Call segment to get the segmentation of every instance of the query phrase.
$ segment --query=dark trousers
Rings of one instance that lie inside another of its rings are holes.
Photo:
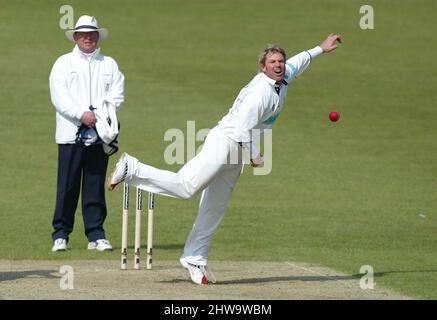
[[[73,231],[74,220],[80,192],[82,187],[82,211],[85,233],[89,241],[93,241],[106,238],[103,226],[107,213],[105,198],[105,180],[108,162],[108,157],[103,150],[102,145],[95,145],[84,147],[72,144],[58,144],[58,171],[57,186],[56,205],[52,223],[54,230],[52,234],[52,240],[59,238],[68,239],[69,234]]]

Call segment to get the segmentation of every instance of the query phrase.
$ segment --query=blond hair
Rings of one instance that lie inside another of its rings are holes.
[[[275,53],[279,53],[283,55],[285,61],[286,59],[286,53],[284,49],[278,45],[276,44],[268,44],[259,55],[259,60],[260,66],[261,66],[265,65],[265,61],[266,61],[268,55]]]

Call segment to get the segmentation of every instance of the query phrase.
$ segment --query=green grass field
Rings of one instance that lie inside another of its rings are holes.
[[[75,10],[75,20],[84,13],[97,16],[100,26],[108,28],[111,36],[101,44],[103,52],[115,58],[126,78],[126,101],[118,117],[122,125],[120,148],[150,164],[176,171],[180,166],[164,164],[163,153],[168,144],[163,138],[166,129],[177,128],[185,131],[187,120],[196,120],[196,129],[213,127],[227,111],[237,93],[257,71],[257,55],[265,44],[275,42],[285,47],[289,56],[315,46],[331,32],[341,33],[345,39],[339,50],[318,59],[290,88],[286,106],[273,130],[273,172],[266,176],[254,176],[248,166],[237,185],[226,216],[214,239],[210,260],[299,261],[318,263],[356,276],[363,264],[374,267],[376,285],[384,286],[418,299],[437,299],[437,209],[436,205],[437,175],[436,104],[437,98],[436,27],[437,2],[432,0],[366,1],[375,9],[375,30],[362,30],[359,26],[361,1],[332,0],[262,1],[227,0],[223,1],[129,1],[94,1],[69,1]],[[55,113],[49,97],[48,77],[54,61],[73,47],[59,27],[61,1],[12,1],[0,0],[1,55],[0,134],[2,142],[0,177],[0,259],[119,259],[121,227],[121,189],[107,194],[108,216],[105,226],[108,237],[117,248],[111,253],[87,252],[80,208],[77,212],[75,229],[70,238],[70,250],[62,254],[51,254],[51,222],[55,200],[57,163],[57,149],[54,141]],[[193,222],[199,196],[188,202],[158,196],[155,211],[155,260],[177,259]],[[330,123],[328,112],[338,110],[342,116],[338,123]],[[111,169],[118,155],[110,158]]]

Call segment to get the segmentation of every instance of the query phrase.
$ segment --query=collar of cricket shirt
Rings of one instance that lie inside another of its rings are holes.
[[[261,73],[261,77],[267,81],[270,85],[274,87],[276,83],[277,82],[273,79],[272,79],[262,72]]]
[[[85,59],[91,60],[95,57],[100,53],[100,48],[96,48],[96,50],[91,53],[85,53],[80,50],[77,44],[76,44],[73,50],[73,52],[77,54],[79,56]]]

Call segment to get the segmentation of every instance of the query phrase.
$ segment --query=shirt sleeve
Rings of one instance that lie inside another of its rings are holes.
[[[314,59],[323,53],[323,51],[318,45],[316,47],[307,51],[304,51],[288,59],[286,63],[287,69],[290,74],[291,78],[295,78],[302,74],[307,68],[311,63],[313,59]]]
[[[67,73],[63,64],[63,60],[58,59],[55,63],[51,71],[49,78],[49,83],[52,103],[57,111],[63,116],[72,120],[79,123],[84,111],[80,108],[78,104],[70,93],[67,86],[68,81],[67,77]]]
[[[240,116],[239,114],[236,130],[239,134],[239,141],[242,148],[249,152],[250,158],[253,159],[257,158],[260,154],[260,149],[259,151],[257,144],[260,142],[254,140],[255,138],[252,134],[252,129],[258,126],[263,116],[263,104],[262,97],[257,94],[252,92],[245,96],[240,106]]]
[[[253,93],[249,93],[241,99],[241,103],[238,109],[238,114],[236,118],[235,126],[235,130],[237,142],[251,142],[251,130],[256,127],[259,123],[261,119],[263,114],[262,99],[258,94]]]
[[[257,142],[253,141],[249,142],[240,143],[241,147],[249,153],[250,157],[250,159],[254,159],[258,157],[260,154],[260,152],[257,146]]]
[[[120,111],[119,110],[124,101],[124,79],[125,79],[123,74],[119,69],[117,63],[113,60],[112,59],[113,65],[113,80],[112,84],[111,89],[106,96],[105,99],[110,102],[116,107],[116,111]]]

